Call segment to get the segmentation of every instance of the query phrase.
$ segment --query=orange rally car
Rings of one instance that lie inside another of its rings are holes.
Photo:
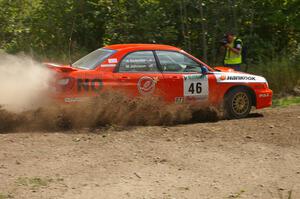
[[[200,101],[207,102],[211,105],[216,106],[222,105],[228,118],[242,118],[248,115],[253,105],[258,109],[271,106],[272,102],[272,90],[269,89],[267,81],[264,77],[254,75],[235,71],[229,68],[223,67],[215,67],[214,69],[191,55],[182,50],[172,46],[152,44],[123,44],[103,47],[92,52],[71,65],[63,66],[55,64],[46,63],[48,67],[56,71],[56,75],[55,82],[52,89],[52,94],[54,98],[68,103],[80,101],[87,97],[97,96],[101,92],[113,89],[120,89],[133,96],[139,96],[158,95],[168,102],[181,103],[187,101]]]

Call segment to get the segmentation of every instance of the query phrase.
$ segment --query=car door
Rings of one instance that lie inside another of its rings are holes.
[[[134,96],[143,95],[143,96],[150,95],[158,95],[160,96],[164,95],[162,89],[163,88],[161,80],[163,79],[162,73],[158,68],[156,60],[154,54],[154,52],[149,50],[150,51],[138,51],[132,52],[126,55],[121,61],[118,66],[117,71],[114,75],[115,80],[117,83],[117,87],[122,90],[129,94]]]
[[[203,75],[202,73],[201,64],[184,54],[176,51],[155,51],[159,64],[163,73],[164,83],[168,88],[165,88],[169,91],[167,97],[168,101],[182,102],[192,100],[206,101],[209,97],[209,82],[213,81],[210,75]]]

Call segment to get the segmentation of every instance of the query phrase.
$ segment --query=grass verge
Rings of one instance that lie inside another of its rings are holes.
[[[295,96],[297,97],[287,97],[278,99],[274,99],[273,102],[273,107],[284,107],[296,104],[300,104],[300,96]]]

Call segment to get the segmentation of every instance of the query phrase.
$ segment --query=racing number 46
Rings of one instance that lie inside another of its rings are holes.
[[[188,91],[192,94],[197,93],[195,94],[200,94],[202,91],[202,83],[198,82],[199,83],[191,83]]]

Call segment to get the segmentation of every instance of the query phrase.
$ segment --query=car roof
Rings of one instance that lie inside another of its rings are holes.
[[[115,50],[121,51],[124,50],[130,50],[134,49],[143,50],[141,49],[150,50],[173,50],[177,51],[182,49],[180,49],[172,46],[167,45],[157,44],[117,44],[115,45],[111,45],[103,47],[105,48]]]

